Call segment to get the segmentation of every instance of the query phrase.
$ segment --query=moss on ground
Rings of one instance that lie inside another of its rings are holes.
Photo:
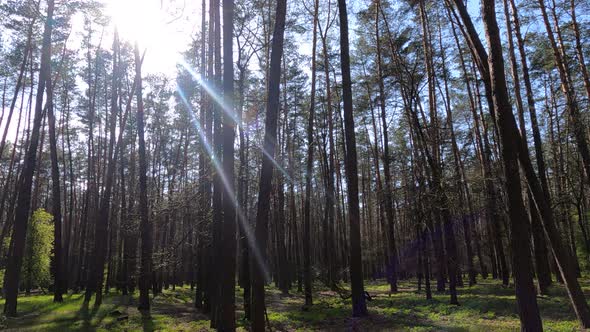
[[[302,311],[304,300],[302,294],[295,292],[285,297],[274,287],[267,287],[268,318],[274,331],[423,331],[511,331],[520,329],[513,288],[504,288],[498,281],[490,280],[479,281],[476,286],[459,288],[460,306],[448,305],[448,294],[433,293],[433,300],[426,300],[424,293],[417,291],[415,281],[401,281],[398,294],[390,294],[384,280],[366,282],[366,288],[373,300],[368,302],[369,318],[351,318],[351,299],[343,299],[336,293],[316,284],[313,308]],[[192,307],[192,291],[187,287],[178,287],[174,290],[166,290],[154,298],[151,316],[144,316],[136,309],[135,297],[112,294],[104,296],[103,305],[97,309],[83,304],[83,294],[71,294],[65,297],[63,303],[53,303],[51,295],[20,296],[18,306],[19,318],[0,318],[0,328],[14,331],[210,331],[209,322],[206,317]],[[541,310],[545,331],[579,331],[578,325],[562,285],[554,285],[549,296],[539,296],[538,300]],[[238,289],[236,293],[237,303],[238,330],[247,331],[247,325],[242,308],[242,291]],[[590,291],[590,281],[584,278],[582,282],[585,291]]]

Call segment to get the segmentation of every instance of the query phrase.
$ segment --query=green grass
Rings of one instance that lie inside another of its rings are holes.
[[[314,305],[308,310],[302,310],[304,301],[302,294],[295,292],[285,297],[274,287],[267,287],[268,318],[274,331],[340,331],[344,330],[375,331],[519,331],[519,323],[513,288],[503,288],[499,282],[491,280],[479,281],[478,286],[459,288],[460,306],[448,305],[449,295],[433,293],[433,300],[426,300],[424,293],[417,291],[415,281],[402,281],[397,294],[389,294],[387,286],[383,280],[366,282],[366,289],[374,299],[368,303],[369,317],[358,319],[351,318],[351,301],[342,299],[339,295],[324,288],[319,284],[315,284]],[[205,316],[192,308],[192,293],[189,288],[177,287],[175,291],[167,290],[153,300],[152,314],[148,317],[137,311],[135,299],[114,294],[105,296],[103,305],[97,308],[83,306],[83,294],[72,294],[65,297],[64,302],[59,304],[53,303],[51,295],[20,296],[18,304],[19,318],[0,318],[0,328],[16,331],[170,331],[209,331],[209,322]],[[538,296],[545,331],[578,331],[579,327],[562,286],[554,285],[549,296]],[[239,288],[236,292],[238,329],[244,332],[247,328],[242,307],[242,292]],[[590,289],[590,280],[582,279],[583,288],[587,293]]]

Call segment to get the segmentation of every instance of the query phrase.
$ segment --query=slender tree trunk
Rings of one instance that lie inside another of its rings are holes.
[[[490,88],[486,95],[491,95],[498,121],[502,142],[502,153],[508,198],[508,204],[511,229],[511,239],[513,263],[517,298],[522,329],[529,331],[542,331],[542,326],[536,299],[534,286],[532,278],[532,267],[530,254],[529,241],[530,232],[529,225],[526,221],[526,213],[522,199],[518,161],[518,147],[512,143],[520,139],[516,130],[516,126],[507,90],[500,36],[495,14],[495,5],[493,1],[483,0],[483,17],[486,36],[491,53],[487,60],[488,64],[487,70],[481,56],[477,57],[481,70],[489,75],[488,83]],[[471,23],[463,3],[459,0],[454,0],[455,5],[459,8],[464,23]],[[470,43],[472,47],[483,49],[479,37],[469,32]],[[473,52],[486,53],[472,49]]]
[[[257,245],[253,248],[254,252],[252,264],[252,323],[251,327],[253,332],[265,332],[265,294],[264,287],[265,281],[268,277],[267,262],[265,253],[268,239],[268,224],[274,164],[273,163],[277,139],[277,125],[280,102],[280,92],[281,60],[283,52],[283,45],[287,5],[286,0],[277,0],[275,22],[271,50],[270,73],[268,87],[268,100],[265,124],[265,130],[262,163],[262,167],[260,175],[260,186],[259,190],[255,232]]]
[[[353,111],[352,88],[350,65],[350,59],[347,9],[345,0],[338,0],[339,15],[340,21],[340,47],[342,78],[342,92],[343,96],[346,149],[345,165],[347,182],[348,196],[349,225],[350,229],[350,271],[352,294],[352,315],[356,317],[364,316],[368,315],[363,282],[362,263],[360,219],[358,193],[358,181],[356,139]]]
[[[56,131],[53,97],[53,89],[52,85],[51,74],[46,77],[46,84],[47,94],[46,105],[48,118],[50,149],[52,188],[52,208],[54,227],[54,247],[53,252],[54,256],[53,260],[54,268],[54,293],[53,302],[63,302],[63,277],[62,232],[61,194],[60,184],[59,161],[58,162]]]
[[[200,207],[198,211],[198,217],[197,222],[201,226],[197,228],[196,238],[197,246],[197,258],[196,275],[197,273],[195,292],[195,307],[201,309],[205,309],[203,301],[204,292],[206,291],[205,278],[206,273],[204,268],[206,245],[204,244],[205,238],[202,234],[209,213],[210,201],[209,193],[210,189],[208,174],[210,165],[207,158],[207,148],[206,143],[201,136],[201,141],[199,159],[199,175],[200,183],[199,187],[200,203]],[[207,74],[206,70],[207,64],[206,49],[205,44],[206,40],[206,0],[202,0],[201,15],[201,35],[200,62],[200,75],[205,78]],[[207,100],[207,93],[204,86],[200,86],[200,118],[201,126],[206,126],[208,109]]]
[[[303,266],[305,302],[307,308],[313,304],[312,295],[311,256],[311,202],[312,182],[314,143],[314,136],[313,134],[314,122],[316,87],[316,59],[317,37],[319,0],[315,0],[314,5],[312,53],[312,70],[311,94],[309,114],[307,130],[307,142],[308,146],[306,163],[304,212],[303,217]]]
[[[550,241],[552,250],[557,262],[560,273],[564,280],[566,288],[575,312],[583,327],[590,327],[590,311],[579,283],[576,278],[575,271],[571,262],[571,255],[563,243],[553,218],[553,213],[548,201],[545,198],[537,177],[532,166],[528,152],[524,147],[518,132],[513,114],[509,114],[508,118],[511,134],[510,134],[517,146],[518,157],[526,175],[526,178],[542,217],[544,229]],[[492,100],[492,92],[488,69],[484,66],[478,65],[488,61],[486,52],[480,40],[463,3],[458,0],[454,1],[467,30],[466,34],[473,56],[477,63],[486,86],[486,98]],[[549,20],[544,18],[547,24]]]
[[[33,124],[30,141],[24,161],[23,168],[21,175],[17,203],[14,227],[11,242],[12,252],[8,259],[4,280],[5,298],[4,313],[8,316],[16,316],[17,308],[17,300],[20,276],[28,221],[30,214],[32,183],[34,172],[36,167],[37,151],[41,126],[43,106],[43,98],[47,81],[51,74],[51,39],[53,24],[54,0],[48,0],[47,15],[44,27],[41,55],[41,63],[39,81],[37,89],[35,110]]]
[[[88,181],[86,197],[86,202],[83,231],[82,235],[84,240],[80,242],[80,258],[82,261],[78,275],[80,279],[80,285],[86,287],[84,301],[88,304],[95,289],[97,274],[94,269],[96,252],[89,246],[93,243],[87,239],[96,240],[93,236],[96,225],[96,212],[98,208],[99,201],[98,188],[100,177],[100,172],[97,172],[97,156],[100,156],[100,149],[95,149],[95,141],[94,132],[96,124],[96,98],[98,87],[98,64],[100,57],[99,53],[100,45],[97,48],[94,60],[94,71],[93,71],[91,54],[89,45],[87,52],[88,97],[88,135],[87,150],[88,166],[87,173]],[[93,38],[91,28],[87,37],[89,41]]]
[[[520,27],[520,22],[516,5],[514,0],[510,0],[510,5],[514,26],[514,31],[517,41],[522,70],[523,80],[525,88],[527,101],[534,141],[535,155],[539,177],[546,200],[550,203],[550,195],[542,143],[537,117],[534,97],[529,72],[524,42]],[[548,286],[552,284],[550,268],[547,257],[547,246],[545,237],[542,226],[533,224],[533,232],[535,251],[535,260],[540,290],[543,295],[546,291]],[[534,215],[537,212],[532,211]]]
[[[245,68],[240,68],[238,86],[240,102],[239,103],[239,117],[242,121],[242,126],[239,132],[240,148],[239,152],[240,164],[238,180],[238,202],[243,214],[248,217],[248,164],[247,151],[248,147],[247,140],[247,124],[243,122],[244,117],[243,113],[245,94]],[[249,256],[250,252],[250,244],[252,239],[250,218],[246,218],[244,221],[239,223],[240,229],[241,271],[241,281],[244,292],[243,296],[244,310],[246,319],[250,320],[251,316],[250,306],[251,302],[250,260]]]
[[[135,62],[137,89],[136,88],[137,108],[137,133],[139,145],[139,207],[140,225],[141,247],[141,259],[139,281],[139,287],[140,293],[138,305],[138,309],[149,312],[150,308],[149,288],[152,278],[152,227],[149,218],[147,191],[147,162],[144,129],[144,118],[141,63],[138,46],[136,43],[135,48]]]
[[[460,188],[459,197],[459,202],[463,207],[467,200],[467,206],[469,215],[461,217],[464,234],[469,278],[469,286],[476,284],[476,274],[473,260],[472,235],[471,225],[469,219],[473,213],[469,189],[466,180],[464,166],[461,157],[455,133],[451,108],[450,94],[449,90],[446,63],[446,56],[442,41],[442,32],[439,36],[440,52],[442,56],[442,68],[444,84],[445,97],[446,99],[444,103],[447,117],[447,125],[449,129],[451,138],[451,147],[453,154],[455,166],[456,185]]]
[[[397,287],[398,261],[396,244],[395,239],[395,210],[393,206],[392,188],[391,187],[392,183],[390,167],[389,139],[387,126],[386,111],[386,101],[384,89],[382,64],[381,49],[380,32],[379,23],[380,3],[378,0],[375,16],[375,27],[377,47],[377,65],[379,89],[379,101],[381,113],[381,122],[383,141],[383,154],[385,201],[385,214],[387,219],[388,237],[389,271],[390,292],[397,292]]]
[[[219,306],[219,318],[218,331],[235,331],[235,286],[236,264],[236,207],[234,185],[234,157],[235,123],[230,114],[234,114],[234,86],[233,53],[233,19],[234,7],[233,0],[223,0],[223,94],[227,109],[223,117],[223,170],[226,180],[223,201],[223,242],[224,246],[221,256],[223,267],[221,283],[221,302]]]
[[[446,259],[449,281],[449,289],[451,297],[451,304],[458,304],[456,289],[458,265],[455,236],[449,209],[448,197],[443,188],[443,184],[442,171],[440,163],[440,135],[438,131],[438,123],[437,104],[435,88],[436,80],[432,53],[433,53],[430,31],[428,27],[428,17],[425,6],[424,1],[420,0],[419,8],[422,26],[423,38],[423,44],[425,55],[426,68],[428,81],[430,122],[431,131],[430,136],[432,140],[432,153],[424,146],[424,150],[431,169],[432,175],[431,186],[440,206],[440,214],[443,223],[442,228],[442,232],[437,231],[437,235],[442,238],[444,232],[444,240],[446,252]],[[418,124],[418,120],[416,117],[415,121],[421,137],[423,136]],[[426,140],[422,138],[424,145],[426,145]],[[436,224],[440,223],[437,219]],[[441,227],[437,225],[436,228]]]
[[[213,191],[212,192],[212,245],[211,260],[208,271],[210,280],[209,285],[209,294],[211,302],[211,327],[216,328],[219,322],[218,316],[220,307],[221,293],[221,284],[218,282],[212,282],[222,273],[223,263],[216,255],[222,250],[223,213],[222,208],[222,202],[223,184],[221,172],[223,172],[223,167],[220,162],[216,161],[222,159],[222,130],[221,125],[223,109],[221,105],[212,102],[210,105],[212,114],[213,126],[213,155],[215,160],[211,161],[215,168],[212,172]],[[212,66],[213,74],[210,78],[213,86],[217,91],[221,89],[222,70],[221,57],[221,35],[220,12],[220,0],[212,0],[210,3],[210,27],[213,31],[209,42],[212,49],[213,62]]]
[[[118,64],[116,60],[118,52],[118,35],[115,31],[113,46],[113,67],[111,99],[111,113],[108,121],[110,129],[110,135],[107,159],[107,169],[103,194],[101,198],[99,210],[97,211],[94,249],[95,255],[95,263],[96,283],[94,286],[96,290],[96,295],[94,305],[97,307],[101,305],[102,299],[102,292],[104,276],[104,267],[106,258],[107,250],[109,217],[111,196],[116,166],[116,156],[114,155],[115,141],[116,118],[118,113],[118,97],[117,93],[118,73]]]

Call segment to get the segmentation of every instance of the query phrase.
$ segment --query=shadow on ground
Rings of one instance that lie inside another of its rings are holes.
[[[449,305],[449,295],[445,293],[433,293],[433,300],[426,300],[424,292],[418,291],[416,281],[401,281],[398,293],[390,294],[384,280],[366,282],[366,289],[373,299],[368,304],[369,317],[351,318],[351,301],[319,284],[314,285],[314,305],[307,310],[302,310],[304,302],[303,294],[294,292],[285,297],[274,287],[267,287],[267,312],[272,331],[455,331],[496,331],[517,330],[519,326],[514,290],[510,287],[503,287],[499,281],[485,280],[472,287],[459,288],[459,306]],[[83,294],[71,294],[65,297],[63,303],[53,303],[50,295],[27,296],[19,298],[19,317],[6,320],[5,324],[9,331],[95,331],[99,330],[154,331],[210,331],[208,317],[194,308],[192,301],[193,291],[187,287],[178,287],[174,290],[166,290],[153,299],[151,313],[143,313],[137,310],[132,296],[106,295],[99,309],[83,302]],[[547,296],[538,297],[545,329],[549,331],[577,331],[578,325],[563,287],[555,284]],[[242,289],[236,289],[236,311],[238,330],[246,331],[249,323],[244,320]],[[585,292],[590,285],[583,279]]]

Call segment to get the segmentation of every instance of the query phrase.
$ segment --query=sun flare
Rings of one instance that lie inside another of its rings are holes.
[[[117,28],[119,35],[121,39],[133,43],[137,42],[142,50],[147,48],[147,53],[144,64],[145,68],[150,71],[167,71],[171,68],[174,68],[180,59],[180,53],[185,42],[180,40],[171,21],[169,16],[161,6],[160,0],[105,0],[107,14],[111,17],[113,28]]]

